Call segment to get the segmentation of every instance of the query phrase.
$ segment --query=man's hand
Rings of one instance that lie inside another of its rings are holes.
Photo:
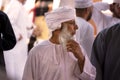
[[[77,42],[73,40],[70,40],[68,41],[66,46],[67,50],[68,51],[72,52],[74,55],[78,60],[79,65],[81,73],[83,70],[85,58],[78,43]]]
[[[73,53],[75,57],[79,59],[79,58],[83,58],[83,55],[81,49],[79,45],[76,41],[72,40],[70,40],[68,41],[66,46],[67,50],[68,51]]]

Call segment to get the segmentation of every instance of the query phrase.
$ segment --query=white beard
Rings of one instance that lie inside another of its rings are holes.
[[[65,50],[66,50],[66,45],[67,41],[73,39],[73,37],[70,33],[67,28],[67,25],[65,25],[64,24],[63,29],[59,36],[59,41],[61,45],[62,45]]]

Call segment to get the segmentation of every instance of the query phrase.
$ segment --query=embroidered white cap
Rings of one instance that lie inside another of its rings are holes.
[[[51,30],[49,31],[53,31],[60,28],[61,27],[61,23],[67,21],[75,19],[76,15],[75,14],[75,9],[67,6],[62,6],[64,7],[60,7],[50,12],[45,13],[45,17],[46,21],[47,24],[49,29]]]

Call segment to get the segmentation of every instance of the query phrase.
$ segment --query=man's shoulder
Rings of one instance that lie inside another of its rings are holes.
[[[42,42],[37,44],[35,47],[42,47],[50,45],[50,44],[49,40],[44,40],[46,41],[42,41]]]
[[[52,45],[49,40],[46,40],[42,42],[37,44],[37,45],[32,48],[33,51],[41,51],[49,47],[49,46],[53,46]]]
[[[43,56],[50,51],[52,47],[52,43],[51,43],[47,40],[46,40],[41,43],[35,46],[31,49],[29,53],[33,56],[33,55],[36,56]]]
[[[4,24],[6,22],[9,20],[7,14],[2,11],[0,11],[0,23]]]
[[[101,33],[107,33],[105,34],[111,33],[115,33],[119,31],[120,31],[120,23],[118,23],[114,25],[105,29],[100,32]]]
[[[120,33],[120,23],[118,23],[114,25],[105,29],[100,32],[99,32],[98,36],[101,36],[102,38],[109,39],[116,36],[117,37]]]

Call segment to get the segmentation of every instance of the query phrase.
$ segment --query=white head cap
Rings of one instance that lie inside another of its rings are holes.
[[[75,8],[86,8],[92,6],[93,4],[92,0],[75,0]]]
[[[113,3],[120,3],[120,0],[113,0]]]
[[[67,21],[75,19],[76,15],[75,17],[75,9],[65,6],[64,7],[60,7],[55,10],[51,11],[52,12],[45,13],[45,17],[46,21],[47,24],[49,29],[52,31],[53,31],[60,28],[61,27],[61,23]]]

